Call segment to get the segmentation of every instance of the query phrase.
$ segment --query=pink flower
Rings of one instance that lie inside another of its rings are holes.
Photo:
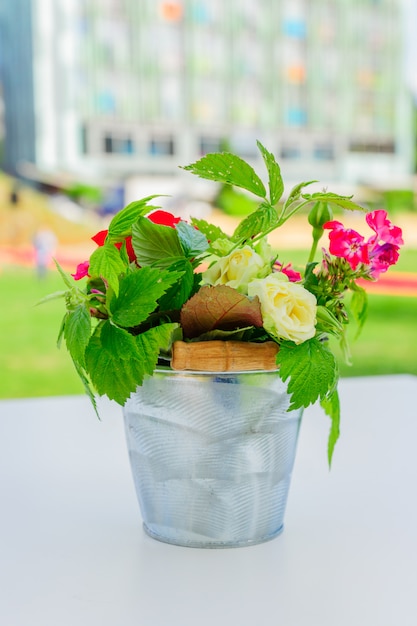
[[[329,236],[330,244],[329,249],[330,253],[338,257],[344,258],[350,265],[354,271],[360,263],[369,264],[368,247],[364,240],[364,237],[351,228],[345,229],[342,223],[335,220],[324,223],[323,228],[330,230]]]
[[[341,223],[337,221],[326,222],[323,227],[332,230],[329,234],[330,244],[329,249],[330,253],[346,259],[354,270],[361,263],[369,266],[368,272],[371,277],[377,279],[381,273],[386,272],[389,267],[397,262],[399,257],[399,247],[403,244],[402,229],[394,225],[388,220],[386,210],[376,210],[366,215],[366,222],[375,233],[365,242],[364,237],[352,229],[345,229]]]
[[[76,272],[73,274],[70,275],[75,279],[73,280],[80,280],[86,276],[88,275],[89,263],[89,261],[85,261],[77,265]]]
[[[295,270],[294,271],[291,267],[291,263],[290,263],[285,266],[281,263],[277,260],[274,264],[274,268],[276,268],[276,270],[281,272],[287,276],[290,282],[297,282],[301,281],[302,277],[300,273]]]
[[[370,274],[374,279],[378,278],[380,274],[386,272],[390,266],[397,263],[399,256],[399,247],[403,244],[402,229],[394,225],[388,220],[386,211],[382,210],[376,210],[366,215],[366,221],[370,227],[376,234],[369,238],[368,243],[368,252],[371,265]]]
[[[376,210],[366,214],[366,220],[370,228],[377,234],[372,238],[376,241],[382,240],[382,242],[392,244],[396,246],[401,246],[404,242],[402,236],[402,229],[392,224],[390,220],[387,219],[387,212],[384,210]]]
[[[399,247],[390,243],[386,243],[374,246],[370,252],[371,264],[370,274],[372,278],[377,279],[381,273],[386,272],[390,266],[397,263],[399,256]]]

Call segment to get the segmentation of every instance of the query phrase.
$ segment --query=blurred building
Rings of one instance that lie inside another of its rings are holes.
[[[36,150],[37,136],[35,132],[35,97],[33,81],[33,57],[31,0],[0,0],[0,166],[11,174],[15,174],[16,164],[20,161],[26,161],[33,162],[36,158]]]
[[[6,111],[6,143],[11,151],[7,160],[32,159],[31,151],[23,145],[19,156],[12,150],[14,127],[27,128],[27,142],[32,144],[34,162],[45,171],[64,170],[86,175],[123,176],[131,174],[172,174],[204,153],[228,147],[245,158],[256,158],[256,138],[277,156],[286,178],[366,182],[375,178],[400,177],[409,174],[412,167],[411,98],[404,79],[402,0],[185,0],[32,0],[32,40],[29,31],[29,10],[22,21],[13,14],[17,6],[28,5],[29,0],[1,0],[10,9],[1,12],[0,62]],[[6,48],[18,37],[13,54]],[[25,53],[30,44],[34,54]],[[14,82],[9,92],[7,81]]]

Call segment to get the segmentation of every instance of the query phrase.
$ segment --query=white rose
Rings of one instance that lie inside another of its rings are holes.
[[[267,261],[251,247],[246,245],[241,248],[236,249],[226,256],[222,257],[214,257],[214,261],[210,267],[204,272],[202,276],[204,284],[215,285],[226,285],[235,289],[241,293],[247,294],[248,283],[254,279],[266,276],[271,270],[271,260]]]
[[[253,297],[257,295],[260,301],[264,329],[274,337],[278,339],[287,339],[299,344],[315,335],[315,331],[317,304],[316,299],[313,294],[306,290],[302,285],[288,281],[286,277],[280,273],[273,273],[265,278],[252,280],[248,288],[248,295]]]

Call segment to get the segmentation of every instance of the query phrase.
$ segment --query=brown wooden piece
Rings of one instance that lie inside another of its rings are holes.
[[[279,347],[275,342],[256,343],[233,341],[225,341],[215,340],[211,341],[191,342],[176,341],[173,345],[171,367],[175,370],[210,371],[216,372],[231,371],[270,370],[277,370],[276,357]]]

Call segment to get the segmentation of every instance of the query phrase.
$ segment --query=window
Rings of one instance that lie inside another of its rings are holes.
[[[156,156],[173,156],[175,153],[175,146],[173,138],[168,136],[166,137],[152,137],[149,142],[148,146],[148,150],[151,155]]]
[[[314,159],[326,161],[334,160],[335,156],[334,151],[334,146],[329,143],[321,143],[323,144],[318,144],[314,147],[313,152]]]
[[[201,156],[210,153],[223,151],[224,147],[223,146],[224,142],[219,138],[213,137],[209,137],[201,136],[199,142],[199,149]]]
[[[116,136],[110,133],[109,133],[104,136],[104,152],[107,154],[122,154],[129,155],[134,153],[134,143],[131,137],[128,135],[124,137]]]

